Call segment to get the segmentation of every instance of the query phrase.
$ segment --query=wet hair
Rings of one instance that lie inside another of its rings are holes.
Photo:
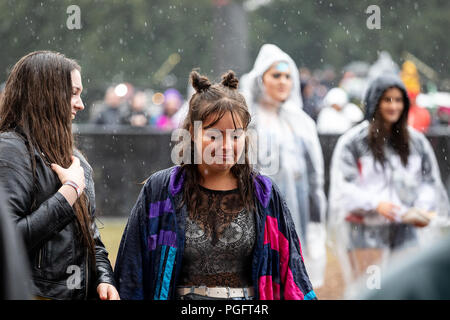
[[[34,185],[37,186],[36,163],[33,150],[44,156],[47,164],[56,163],[66,168],[70,166],[73,153],[74,144],[72,132],[71,106],[72,88],[71,71],[81,69],[77,62],[59,53],[48,51],[35,51],[21,58],[14,66],[7,80],[3,97],[0,103],[0,132],[15,131],[22,135],[25,139],[31,161]],[[95,245],[91,227],[92,219],[87,206],[87,197],[84,192],[74,205],[74,209],[78,222],[79,231],[84,244],[88,247],[91,258],[95,259]]]
[[[245,99],[237,90],[239,81],[236,77],[234,72],[230,70],[226,73],[222,75],[222,81],[219,83],[211,83],[208,78],[195,71],[190,72],[190,79],[195,92],[189,102],[189,110],[182,128],[193,133],[195,120],[204,122],[210,116],[214,119],[208,126],[212,126],[218,122],[227,112],[230,112],[234,123],[236,127],[236,118],[238,118],[242,124],[244,131],[248,128],[251,118]],[[247,210],[251,211],[255,208],[254,201],[254,192],[253,179],[256,174],[249,160],[249,138],[246,134],[244,150],[241,156],[245,157],[244,162],[239,161],[231,168],[231,172],[237,179],[239,193]],[[194,154],[196,151],[192,140],[184,143],[190,143],[190,147],[182,150],[191,150],[191,155],[184,155],[191,158],[180,165],[185,172],[185,184],[182,204],[186,203],[189,211],[195,216],[198,205],[200,200],[198,196],[200,191],[199,183],[201,179],[200,173],[194,161]]]
[[[387,90],[394,88],[399,89],[402,93],[404,104],[406,104],[408,98],[403,89],[396,86],[392,86],[385,89],[378,100],[374,114],[371,120],[369,128],[368,143],[370,149],[374,157],[375,161],[380,163],[383,168],[384,168],[386,158],[384,152],[384,147],[387,142],[400,157],[402,164],[406,167],[408,163],[408,158],[410,153],[409,140],[409,135],[407,125],[408,115],[407,108],[404,108],[400,117],[397,122],[392,125],[391,132],[387,132],[384,125],[384,120],[382,117],[379,106],[382,97]]]

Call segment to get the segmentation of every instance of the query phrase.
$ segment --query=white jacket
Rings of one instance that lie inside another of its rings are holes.
[[[325,231],[326,198],[324,191],[324,179],[323,156],[314,121],[302,110],[303,105],[300,93],[300,79],[296,64],[288,55],[276,46],[271,44],[266,44],[261,47],[252,70],[240,78],[240,88],[245,97],[252,116],[252,127],[256,129],[258,141],[257,149],[259,170],[273,179],[283,193],[295,224],[297,232],[301,238],[306,239],[307,246],[303,248],[305,261],[313,286],[317,287],[322,285],[326,259],[325,240],[326,236]],[[292,91],[289,97],[281,106],[277,118],[263,110],[259,104],[264,91],[262,80],[263,75],[274,62],[283,61],[288,63],[293,83]],[[304,186],[304,190],[308,193],[299,195],[297,187],[300,179]],[[308,212],[302,212],[304,201],[308,202]],[[302,226],[302,221],[308,224]],[[306,229],[306,234],[302,231]]]

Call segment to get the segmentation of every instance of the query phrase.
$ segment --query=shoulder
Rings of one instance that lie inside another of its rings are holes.
[[[418,131],[412,127],[408,126],[408,130],[410,142],[410,144],[417,152],[422,153],[426,152],[429,147],[431,147],[428,140],[424,134]]]
[[[363,121],[363,122],[353,127],[347,131],[338,139],[338,143],[350,143],[363,140],[367,138],[369,130],[369,122],[367,121]]]
[[[0,163],[6,164],[23,169],[25,167],[31,167],[30,155],[24,138],[18,133],[11,131],[0,133]]]
[[[143,191],[150,197],[150,201],[160,201],[157,199],[163,198],[167,198],[169,193],[173,196],[181,192],[182,188],[184,184],[184,172],[180,166],[174,166],[169,168],[158,171],[152,174],[147,178],[143,187]]]
[[[270,177],[257,173],[256,173],[253,179],[254,186],[255,190],[255,195],[260,204],[265,208],[267,207],[270,201],[273,191],[274,182],[273,181]]]
[[[320,119],[325,120],[323,119],[328,119],[328,117],[334,117],[338,115],[336,111],[333,109],[328,107],[324,107],[319,113],[318,116],[318,120]]]
[[[283,197],[278,187],[272,178],[258,173],[254,176],[255,195],[257,199],[264,209],[265,208],[275,205],[278,206],[283,201]]]
[[[334,153],[338,153],[343,150],[361,150],[365,149],[365,145],[367,144],[367,141],[369,129],[369,125],[368,121],[363,121],[363,122],[350,129],[340,136],[336,144]]]
[[[90,173],[92,172],[92,168],[85,157],[81,152],[81,151],[75,148],[74,149],[72,154],[80,159],[80,163],[84,170]]]
[[[297,109],[299,110],[295,110],[295,112],[291,112],[289,113],[292,117],[293,119],[301,121],[302,126],[305,126],[307,130],[311,130],[316,131],[316,124],[314,120],[302,109]]]
[[[13,153],[16,149],[16,152],[28,153],[26,145],[25,140],[22,136],[17,133],[13,131],[9,131],[5,132],[1,132],[0,135],[0,147],[2,151],[0,155],[5,156],[3,155],[8,155],[7,151],[13,151]]]

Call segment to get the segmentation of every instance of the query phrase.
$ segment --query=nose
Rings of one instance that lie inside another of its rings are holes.
[[[394,106],[398,108],[403,106],[403,101],[400,99],[396,100],[393,101]]]
[[[281,76],[280,78],[280,82],[284,84],[286,84],[288,82],[288,78],[285,76]]]
[[[84,104],[81,98],[82,97],[78,98],[75,104],[75,108],[79,110],[84,110],[85,106],[84,108]]]
[[[223,144],[222,148],[224,156],[225,155],[229,155],[231,150],[233,150],[233,137],[231,137],[227,134],[225,134],[223,140]]]
[[[398,112],[402,109],[403,105],[403,102],[401,101],[397,101],[393,99],[389,104],[389,110],[391,110],[393,112]]]

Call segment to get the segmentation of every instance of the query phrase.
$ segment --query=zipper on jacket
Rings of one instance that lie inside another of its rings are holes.
[[[39,251],[38,256],[38,266],[37,264],[38,269],[41,269],[42,255],[43,248],[42,250],[42,247]]]

